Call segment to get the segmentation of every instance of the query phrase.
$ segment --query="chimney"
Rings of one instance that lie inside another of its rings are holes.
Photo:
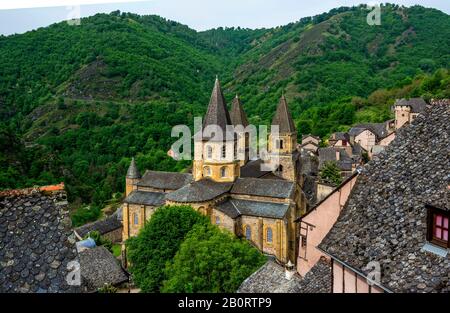
[[[336,150],[336,160],[339,161],[340,159],[340,150]]]
[[[291,280],[294,275],[296,271],[295,270],[294,264],[289,260],[287,264],[285,266],[285,277],[287,280]]]

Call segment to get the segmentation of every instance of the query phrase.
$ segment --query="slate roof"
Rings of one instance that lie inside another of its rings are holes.
[[[352,127],[348,132],[350,136],[354,137],[358,135],[362,132],[366,130],[368,130],[375,134],[378,140],[385,137],[389,134],[387,128],[387,124],[386,122],[384,123],[369,123],[359,124]]]
[[[91,232],[96,231],[103,235],[118,229],[122,228],[122,224],[118,217],[116,213],[112,215],[101,220],[86,224],[75,229],[75,231],[82,239]]]
[[[186,185],[193,180],[192,174],[186,173],[167,172],[153,171],[146,171],[144,175],[141,180],[137,184],[137,186],[142,187],[149,187],[158,189],[171,190],[175,190],[180,188]]]
[[[136,165],[135,160],[136,159],[132,158],[130,165],[127,171],[126,178],[134,179],[141,178],[141,175]]]
[[[402,98],[404,99],[397,100],[394,105],[397,106],[410,106],[411,108],[411,112],[414,113],[420,113],[424,111],[427,105],[427,103],[421,98],[416,98],[406,99]]]
[[[351,171],[353,162],[346,152],[345,149],[341,148],[327,147],[325,148],[319,148],[318,152],[319,158],[319,168],[322,168],[325,163],[331,161],[335,162],[342,171]],[[336,159],[336,151],[339,151],[339,161],[337,160]]]
[[[242,283],[237,292],[240,293],[331,293],[331,267],[326,261],[320,260],[303,279],[297,274],[294,275],[291,280],[286,279],[284,267],[272,260],[269,260],[258,270],[250,276]]]
[[[166,198],[170,201],[181,202],[185,203],[202,202],[212,200],[228,192],[232,188],[233,183],[220,183],[207,179],[202,180],[193,182],[185,186],[180,189],[175,191],[168,194]]]
[[[260,159],[256,160],[252,160],[248,162],[243,166],[241,167],[240,172],[240,177],[244,177],[242,178],[248,177],[259,178],[264,176],[272,172],[270,171],[265,171],[261,170],[261,164],[264,162]]]
[[[124,201],[126,203],[131,204],[135,204],[153,206],[157,207],[165,204],[166,193],[133,190]]]
[[[436,104],[421,114],[409,125],[398,130],[396,139],[373,160],[365,166],[338,220],[319,246],[325,252],[363,273],[367,273],[365,266],[371,261],[379,261],[381,266],[381,285],[394,292],[450,292],[450,253],[443,257],[422,250],[426,242],[427,222],[427,204],[433,204],[443,209],[449,209],[448,194],[450,157],[450,104]]]
[[[103,246],[85,250],[79,254],[80,262],[80,272],[88,291],[95,291],[99,288],[103,287],[105,284],[109,284],[113,286],[117,286],[128,281],[128,276],[119,264],[118,260]]]
[[[273,118],[271,126],[272,125],[278,125],[279,127],[279,133],[295,133],[296,131],[295,125],[288,107],[287,101],[284,95],[281,98],[279,103],[274,117]]]
[[[237,94],[232,103],[232,109],[231,107],[230,117],[232,122],[234,126],[239,125],[241,125],[245,127],[249,125],[249,123],[246,115],[243,109],[240,99],[238,95]]]
[[[210,125],[216,125],[222,129],[225,132],[227,125],[232,125],[230,115],[228,110],[226,104],[221,88],[220,83],[218,78],[216,78],[214,87],[211,96],[210,101],[204,120],[203,125],[203,129]]]
[[[331,135],[329,140],[337,140],[335,141],[342,140],[347,140],[348,142],[349,138],[349,134],[344,132],[336,132]]]
[[[307,138],[310,137],[317,139],[319,141],[320,141],[320,137],[318,136],[317,136],[310,134],[304,134],[306,135],[302,135],[302,141]]]
[[[66,195],[64,191],[50,188],[46,190],[42,189],[28,189],[11,193],[4,192],[0,198],[0,293],[38,293],[81,292],[80,287],[68,285],[66,281],[68,263],[72,261],[78,261],[78,256],[75,245],[75,237],[70,228],[71,224],[67,207]]]
[[[225,202],[217,206],[217,209],[230,217],[234,219],[235,218],[242,215],[251,216],[265,217],[269,218],[282,219],[286,214],[289,208],[288,204],[273,203],[267,202],[254,201],[237,199],[230,199]]]
[[[235,182],[231,191],[232,194],[240,194],[258,196],[278,198],[293,198],[295,189],[295,184],[296,183],[284,180],[269,179],[247,178],[238,178]]]

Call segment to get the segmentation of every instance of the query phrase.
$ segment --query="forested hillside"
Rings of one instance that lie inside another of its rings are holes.
[[[131,157],[136,156],[140,169],[179,171],[189,166],[188,162],[177,163],[166,155],[173,141],[170,135],[172,125],[193,123],[193,118],[205,112],[215,75],[220,75],[228,101],[238,92],[251,121],[255,123],[270,123],[279,95],[285,92],[298,129],[302,132],[323,136],[361,121],[381,121],[390,117],[389,107],[396,98],[412,96],[449,97],[450,17],[442,12],[417,6],[409,8],[389,5],[382,7],[382,25],[370,27],[366,22],[367,11],[364,7],[340,8],[324,14],[272,29],[221,28],[199,33],[181,24],[158,17],[115,12],[82,19],[80,26],[71,26],[64,22],[19,35],[0,37],[0,189],[53,183],[65,181],[69,194],[69,199],[78,213],[73,216],[77,224],[99,217],[101,207],[108,203],[115,193],[123,193],[125,172]]]

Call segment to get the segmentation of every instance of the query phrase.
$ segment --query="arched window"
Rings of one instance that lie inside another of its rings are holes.
[[[216,225],[220,225],[220,218],[221,217],[217,216],[215,218],[215,223]]]
[[[282,174],[283,172],[283,166],[281,165],[279,165],[278,169],[277,167],[277,172],[278,174]]]
[[[208,167],[204,167],[204,176],[207,177],[211,176],[211,168],[207,166]]]
[[[134,213],[133,216],[134,225],[138,225],[139,223],[139,218],[137,213]]]
[[[212,158],[213,154],[213,148],[211,146],[207,146],[207,158],[210,159]]]
[[[223,145],[222,148],[222,159],[225,159],[226,157],[226,145]]]
[[[273,238],[272,229],[269,227],[268,227],[266,232],[268,233],[266,233],[267,241],[268,243],[272,243]]]
[[[222,178],[227,177],[227,169],[226,167],[222,167],[221,170],[221,176]]]
[[[251,228],[248,224],[245,228],[245,235],[247,240],[251,240],[252,239]]]

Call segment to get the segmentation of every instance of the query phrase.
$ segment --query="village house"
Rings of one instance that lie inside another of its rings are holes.
[[[104,238],[109,240],[113,243],[118,243],[122,242],[122,231],[123,233],[121,217],[118,216],[118,211],[113,214],[103,219],[90,223],[86,224],[74,229],[74,232],[78,240],[81,240],[93,232],[97,232]]]
[[[390,146],[367,165],[359,176],[350,196],[334,226],[318,246],[321,252],[332,259],[332,288],[334,293],[401,292],[450,292],[450,281],[448,275],[450,268],[449,240],[448,236],[450,213],[449,167],[450,105],[447,101],[436,101],[420,115],[408,126],[398,130],[396,139]]]
[[[395,115],[395,129],[399,129],[407,123],[411,123],[417,116],[425,110],[427,103],[421,98],[412,98],[410,99],[401,99],[396,101],[393,108]]]
[[[312,153],[317,153],[319,147],[320,141],[320,137],[309,134],[302,136],[302,141],[300,147],[300,149],[305,149],[303,150],[314,152]]]
[[[262,160],[237,159],[235,151],[247,152],[249,148],[246,133],[240,133],[236,136],[225,136],[219,140],[205,136],[200,139],[195,135],[192,173],[173,173],[148,171],[141,177],[133,159],[126,177],[126,198],[123,205],[123,241],[136,235],[157,208],[163,205],[189,205],[210,218],[212,223],[226,229],[239,236],[246,238],[263,253],[270,255],[283,264],[296,261],[298,242],[295,219],[304,214],[307,208],[307,201],[302,189],[304,181],[300,172],[300,153],[297,149],[297,133],[285,97],[282,95],[271,125],[277,125],[280,133],[276,136],[270,132],[268,150],[271,159],[279,158],[279,166],[270,170],[261,170]],[[209,127],[218,127],[225,133],[227,125],[248,125],[247,118],[238,97],[234,99],[230,115],[219,82],[217,78],[203,124],[203,131]]]

